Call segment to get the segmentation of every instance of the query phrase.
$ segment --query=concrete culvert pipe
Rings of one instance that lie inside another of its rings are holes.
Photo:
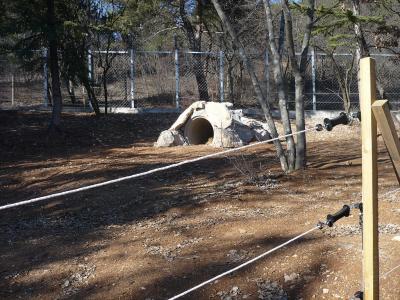
[[[183,145],[195,145],[208,144],[217,147],[224,147],[226,148],[244,146],[252,141],[263,141],[270,138],[267,124],[245,116],[243,110],[233,110],[233,104],[224,102],[223,103],[215,102],[198,101],[193,103],[181,113],[174,123],[168,129],[161,132],[155,144],[156,147],[169,147]]]
[[[190,145],[197,145],[202,144],[211,143],[214,136],[214,132],[213,128],[211,124],[208,120],[204,118],[198,117],[188,121],[185,127],[184,134],[187,140]]]

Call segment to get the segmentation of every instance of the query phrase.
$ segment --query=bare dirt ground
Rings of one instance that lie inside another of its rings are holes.
[[[0,212],[0,299],[165,299],[233,267],[313,227],[316,223],[346,204],[359,202],[361,197],[360,134],[359,126],[341,127],[330,132],[311,132],[308,136],[309,143],[308,170],[287,175],[281,173],[272,145],[258,146],[242,152],[178,168],[137,180],[132,180],[32,205]],[[158,149],[151,147],[160,130],[169,127],[176,115],[117,115],[99,119],[87,114],[64,114],[64,134],[50,140],[46,138],[47,114],[33,113],[0,112],[0,205],[82,186],[138,172],[218,150],[205,146]],[[338,222],[334,228],[317,231],[246,268],[188,295],[185,299],[347,299],[360,288],[361,270],[361,238],[358,222],[358,212],[354,211],[353,215]],[[380,231],[381,299],[400,299],[400,268],[386,276],[382,276],[400,263],[400,213],[400,190],[381,138],[379,144]],[[157,126],[150,125],[155,118]]]

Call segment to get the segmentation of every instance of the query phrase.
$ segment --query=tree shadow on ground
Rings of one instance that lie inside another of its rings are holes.
[[[271,254],[256,262],[230,274],[182,297],[182,299],[201,299],[224,298],[217,295],[222,291],[229,291],[231,287],[236,286],[240,287],[242,297],[244,294],[253,295],[248,299],[259,299],[257,292],[257,282],[262,281],[276,282],[284,291],[290,299],[299,299],[308,289],[308,284],[312,283],[313,278],[317,278],[324,260],[318,256],[314,257],[312,261],[305,270],[298,270],[296,280],[287,283],[283,280],[285,271],[278,266],[283,257],[296,253],[296,249],[300,247],[312,248],[319,241],[320,237],[306,237],[276,252]],[[173,274],[162,276],[144,290],[139,290],[133,291],[130,295],[131,299],[168,299],[220,274],[238,266],[241,262],[230,262],[223,256],[229,248],[224,247],[220,247],[214,251],[223,255],[215,258],[212,262],[191,264],[189,263],[178,269],[174,269]],[[252,240],[242,244],[240,249],[257,249],[258,252],[266,251],[294,237],[287,234],[287,236],[271,236],[264,240],[258,239]],[[209,251],[205,250],[196,253],[201,257],[212,255]],[[277,297],[280,295],[274,291],[270,291],[273,299],[284,299]],[[254,282],[253,286],[248,286],[249,281]],[[319,251],[326,248],[319,247]],[[149,273],[157,271],[153,269]],[[243,299],[239,297],[236,299]]]
[[[207,299],[215,297],[218,291],[225,290],[227,285],[237,285],[242,287],[245,278],[249,278],[275,281],[282,285],[290,299],[296,299],[307,291],[307,285],[313,281],[307,278],[317,278],[320,271],[320,266],[324,262],[319,256],[315,256],[306,270],[299,270],[297,279],[289,284],[282,281],[284,271],[276,264],[286,255],[291,255],[300,247],[311,248],[317,244],[321,237],[310,236],[297,241],[249,266],[242,269],[192,293],[181,299]],[[116,298],[129,299],[165,299],[173,296],[201,282],[237,266],[241,262],[230,262],[224,255],[229,249],[224,246],[220,246],[213,249],[213,253],[206,249],[195,252],[200,257],[212,256],[212,262],[199,261],[193,264],[189,261],[184,267],[175,268],[165,276],[160,275],[158,279],[154,281],[144,289],[130,291],[129,294],[114,294]],[[107,280],[95,280],[90,284],[75,291],[65,297],[77,299],[86,298],[100,298],[104,289],[115,289],[119,285],[128,285],[138,274],[132,273],[121,277],[108,278]],[[25,295],[29,297],[51,297],[55,287],[46,283],[51,281],[50,273],[39,282],[35,281],[12,287],[13,293],[8,289],[2,289],[2,293],[5,299],[14,296],[17,290],[25,291]],[[272,248],[290,239],[291,235],[285,236],[271,236],[265,239],[253,239],[241,244],[241,249],[254,249],[258,252]],[[246,292],[255,295],[249,299],[258,299],[256,281],[253,288],[245,288]],[[148,268],[146,272],[140,271],[140,277],[155,273],[160,273],[158,268]],[[263,270],[268,267],[268,275],[262,275]],[[318,247],[318,251],[326,248]]]
[[[92,253],[101,251],[106,245],[102,246],[100,242],[112,238],[108,229],[116,225],[123,226],[144,221],[161,216],[174,208],[179,208],[180,215],[190,214],[194,208],[203,207],[207,202],[224,203],[231,194],[224,191],[215,198],[208,200],[207,194],[210,190],[204,189],[204,184],[215,180],[215,189],[224,182],[226,178],[232,178],[236,172],[228,162],[217,158],[210,160],[206,163],[197,163],[193,166],[184,166],[176,170],[169,171],[168,176],[156,175],[134,181],[130,181],[50,201],[44,204],[34,205],[8,211],[2,216],[1,227],[1,239],[8,242],[0,246],[0,252],[3,258],[1,276],[9,274],[12,268],[17,274],[27,269],[45,268],[53,263],[69,261],[87,256]],[[43,286],[37,290],[43,283],[32,282],[30,286],[22,286],[17,289],[32,291],[31,296],[43,290]],[[289,201],[285,203],[291,205],[290,214],[294,214],[305,209],[302,205],[298,206],[299,200]],[[280,178],[287,185],[287,189],[299,194],[296,183],[291,183],[291,176]],[[248,194],[259,195],[260,191],[251,186],[245,188]],[[273,191],[274,197],[278,198],[288,195],[283,191]],[[178,283],[166,281],[158,283],[163,286],[170,285],[180,287]],[[220,268],[204,267],[204,274],[209,273],[210,269],[220,271],[225,264]],[[210,165],[219,170],[220,174],[210,173],[208,171]],[[266,193],[259,201],[264,201],[268,204],[270,193]],[[176,188],[179,183],[190,184],[188,188]],[[270,240],[268,241],[272,246],[285,239],[277,238],[275,242]],[[7,291],[7,281],[3,281],[2,286]],[[169,226],[172,231],[177,229],[167,223],[164,226]],[[145,167],[150,169],[160,165],[156,164]],[[96,288],[88,287],[93,293],[97,293]],[[247,201],[246,205],[251,205],[251,201]],[[206,197],[198,197],[205,193]],[[61,176],[61,182],[66,179]],[[97,177],[96,171],[92,176]],[[58,181],[60,177],[52,179]],[[271,165],[277,162],[271,161]],[[320,200],[319,204],[325,202]]]
[[[152,143],[156,141],[160,130],[167,129],[177,117],[176,113],[165,114],[133,115],[110,115],[98,117],[92,114],[63,114],[62,123],[63,134],[50,140],[47,138],[48,125],[50,118],[50,113],[14,112],[0,111],[0,150],[2,154],[2,163],[17,162],[26,159],[32,162],[45,159],[64,158],[79,154],[84,155],[91,152],[114,147],[131,147],[136,143]]]
[[[171,211],[177,211],[177,217],[191,214],[196,209],[204,207],[209,203],[218,204],[233,203],[239,207],[244,202],[249,210],[252,206],[258,207],[263,200],[266,209],[272,200],[283,199],[289,208],[284,214],[295,214],[306,209],[308,204],[292,196],[316,193],[312,185],[307,187],[308,191],[301,187],[305,183],[311,183],[304,176],[319,176],[318,181],[327,185],[334,185],[335,175],[328,170],[311,170],[282,177],[278,180],[286,189],[275,189],[262,191],[253,184],[246,183],[238,188],[220,189],[229,179],[229,183],[247,180],[239,176],[227,159],[215,158],[140,179],[121,183],[56,199],[42,203],[10,210],[3,213],[0,223],[0,240],[6,242],[0,244],[0,275],[3,279],[0,284],[0,290],[13,292],[4,292],[4,298],[13,298],[17,295],[40,298],[42,294],[52,294],[55,288],[51,283],[51,275],[44,275],[41,281],[22,282],[10,288],[14,278],[9,275],[22,273],[26,270],[38,270],[53,265],[63,266],[66,262],[81,261],[91,254],[101,251],[110,246],[114,239],[114,225],[123,231],[126,226],[135,225],[152,219],[163,218],[161,225],[170,228],[167,233],[172,234],[176,229],[169,220]],[[51,185],[60,185],[62,190],[67,186],[77,187],[74,183],[88,178],[105,180],[163,166],[168,163],[149,163],[145,165],[133,163],[116,165],[106,170],[86,170],[80,173],[60,173],[50,178],[39,187],[24,186],[22,191],[10,189],[2,191],[2,195],[12,196],[14,200],[45,194]],[[134,291],[126,298],[141,299],[143,295],[156,296],[172,295],[172,288],[177,291],[182,288],[182,276],[189,276],[193,269],[191,265],[187,269],[175,270],[175,275],[161,278],[146,292]],[[265,147],[262,152],[239,154],[256,165],[261,161],[267,160],[261,171],[268,172],[268,168],[277,174],[279,166],[271,147]],[[189,278],[186,286],[226,269],[227,264],[220,257],[220,262],[200,265],[199,278]],[[251,248],[257,244],[262,244],[265,249],[292,237],[286,234],[283,238],[278,236],[262,241],[249,241],[245,246]],[[77,295],[91,295],[100,297],[102,289],[90,285]],[[341,165],[346,171],[342,176],[349,179],[359,175],[357,169],[347,169]],[[311,156],[312,160],[334,159],[337,153],[332,153],[322,157],[318,155]],[[85,155],[85,148],[72,150],[73,155]],[[333,201],[327,199],[316,199],[321,207]],[[13,170],[17,173],[22,172],[26,165],[21,163]],[[346,151],[342,158],[354,159],[354,153]],[[346,150],[346,143],[342,143],[337,151],[341,152]],[[37,163],[44,167],[43,158],[36,158]],[[233,221],[235,217],[222,219],[221,223]],[[234,200],[235,193],[240,188],[240,198]],[[68,277],[68,271],[60,272],[59,276]],[[61,152],[58,157],[64,157],[71,152]],[[299,284],[294,290],[301,291],[303,285]],[[98,283],[112,289],[110,283]],[[145,272],[153,273],[157,271],[151,268]],[[170,291],[159,290],[158,286],[170,290]],[[270,217],[279,219],[283,214]],[[164,151],[173,154],[174,149]],[[312,241],[307,239],[300,243],[307,243]],[[223,252],[227,249],[217,248]],[[1,174],[9,172],[9,168]],[[344,199],[337,199],[338,203]]]

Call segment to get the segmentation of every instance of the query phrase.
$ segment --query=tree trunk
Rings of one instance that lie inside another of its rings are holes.
[[[296,130],[301,131],[305,129],[305,123],[304,90],[305,86],[304,83],[304,77],[300,75],[295,75],[295,103],[296,125]],[[295,169],[297,170],[302,169],[306,167],[306,135],[303,131],[303,133],[297,134],[296,153],[296,158]]]
[[[193,65],[193,69],[195,76],[197,84],[199,95],[200,100],[208,101],[210,100],[208,92],[208,86],[206,77],[204,73],[204,69],[201,55],[199,54],[193,54],[193,58],[194,62]],[[202,50],[200,49],[196,50],[192,50],[200,52]]]
[[[194,28],[187,15],[185,8],[186,0],[180,0],[180,5],[179,10],[180,14],[187,37],[189,42],[190,50],[194,52],[201,52],[201,43],[202,31],[201,27],[202,17],[203,10],[202,1],[197,1],[196,15],[196,19],[197,24]],[[204,68],[202,58],[200,53],[193,54],[193,71],[196,79],[199,95],[200,100],[208,101],[210,100],[208,92],[208,85],[206,77],[204,73]]]
[[[97,117],[101,114],[100,111],[98,101],[94,91],[94,79],[92,73],[90,79],[87,71],[85,71],[89,69],[87,65],[86,68],[82,68],[81,79],[81,81],[86,90],[88,95],[88,99]],[[87,63],[92,64],[93,59],[92,55],[90,62],[88,59]],[[93,73],[93,68],[91,68],[91,69]]]
[[[56,28],[55,15],[54,0],[47,0],[47,18],[48,26],[47,37],[49,48],[49,60],[51,77],[51,81],[53,96],[52,116],[51,121],[49,127],[50,131],[56,130],[59,131],[60,129],[61,118],[62,104],[62,99],[60,83],[60,78],[58,56],[58,45]]]
[[[72,81],[68,79],[65,80],[67,87],[68,93],[70,97],[72,105],[73,104],[77,103],[76,102],[76,97],[74,87]]]
[[[344,108],[345,112],[349,113],[350,109],[350,100],[349,95],[347,91],[347,88],[345,82],[343,82],[341,78],[337,74],[337,80],[339,84],[339,87],[341,91],[343,100]]]
[[[234,103],[234,84],[233,67],[233,63],[231,59],[228,59],[227,77],[228,93],[228,98],[230,102]]]
[[[243,80],[243,61],[240,61],[239,64],[239,75],[235,77],[235,84],[238,86],[236,90],[236,98],[241,100],[240,101],[240,103],[245,95],[246,95],[244,91]]]
[[[53,101],[52,98],[52,93],[51,82],[50,82],[51,80],[49,82],[49,78],[52,79],[50,78],[51,76],[50,74],[50,77],[48,75],[47,82],[47,90],[48,104],[52,106]]]
[[[348,89],[348,86],[346,82],[347,80],[347,75],[344,79],[343,76],[342,71],[339,67],[334,57],[333,53],[328,54],[328,56],[331,60],[333,64],[334,70],[339,87],[342,94],[342,98],[345,111],[348,113],[350,110],[350,97]]]
[[[94,111],[97,116],[100,116],[100,111],[97,99],[92,86],[91,85],[88,81],[84,81],[83,84],[88,95],[88,99]]]
[[[270,51],[272,58],[272,68],[274,76],[274,79],[278,93],[278,98],[282,122],[286,135],[292,133],[291,126],[287,104],[288,96],[286,86],[284,81],[281,61],[281,57],[278,50],[275,37],[273,21],[272,12],[269,0],[263,0],[266,16],[268,35],[268,39]],[[295,170],[295,161],[296,147],[293,136],[286,137],[287,145],[287,156],[289,172]]]
[[[100,111],[98,101],[95,94],[93,87],[93,81],[90,81],[88,74],[86,71],[88,69],[86,65],[86,68],[82,68],[81,72],[80,73],[80,80],[86,91],[88,96],[88,100],[90,103],[96,115],[96,116],[100,116]]]
[[[262,92],[260,85],[256,76],[254,68],[251,62],[248,58],[245,51],[243,46],[238,38],[236,33],[227,18],[218,1],[219,0],[211,0],[225,28],[230,35],[233,41],[234,46],[239,50],[239,54],[243,62],[245,67],[251,78],[252,84],[257,97],[259,103],[262,109],[270,131],[271,137],[277,137],[278,133],[269,108],[267,106],[266,100]],[[276,147],[277,155],[280,160],[281,166],[283,171],[287,172],[289,169],[287,160],[281,143],[278,139],[273,143]]]
[[[309,42],[311,37],[311,33],[313,25],[314,17],[315,0],[308,0],[307,21],[302,43],[300,58],[300,63],[297,62],[293,33],[293,26],[291,13],[288,0],[283,1],[286,29],[287,44],[290,62],[295,79],[295,99],[296,121],[296,130],[297,132],[305,130],[305,109],[304,104],[305,100],[304,91],[305,87],[304,82],[305,72],[307,64],[308,58]],[[298,170],[306,167],[306,136],[304,132],[297,135],[295,169]]]

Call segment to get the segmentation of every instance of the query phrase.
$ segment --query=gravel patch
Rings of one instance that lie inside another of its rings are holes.
[[[266,280],[259,280],[261,281],[257,281],[258,293],[258,299],[269,300],[288,300],[288,296],[286,292],[283,289],[277,282]]]
[[[233,249],[228,252],[227,257],[229,258],[230,262],[239,262],[244,260],[248,258],[249,258],[249,252],[245,250],[241,249],[239,250]]]
[[[239,287],[235,286],[233,286],[230,291],[219,291],[217,294],[218,297],[222,300],[233,300],[246,299],[241,295],[242,293]]]
[[[381,196],[382,200],[388,202],[395,203],[400,202],[400,188],[398,188],[391,191],[387,192]]]
[[[242,208],[234,206],[230,206],[228,207],[217,207],[213,209],[218,215],[222,217],[241,218],[253,218],[262,217],[267,218],[273,216],[278,216],[283,215],[288,213],[288,209],[282,206],[278,206],[266,208]]]
[[[326,228],[323,230],[324,234],[325,234],[332,237],[344,236],[361,235],[361,230],[360,225],[338,225],[340,226],[335,226],[331,228]],[[396,234],[400,233],[400,225],[396,224],[379,224],[379,233],[382,234]]]
[[[158,245],[150,245],[151,240],[147,239],[143,246],[146,250],[146,253],[153,255],[157,255],[162,257],[169,262],[173,261],[174,259],[178,257],[181,252],[184,248],[188,248],[196,244],[197,244],[203,240],[203,238],[192,238],[194,239],[190,239],[184,240],[176,245],[172,247],[165,247]]]
[[[77,293],[81,288],[89,284],[89,279],[93,277],[97,266],[93,265],[79,264],[78,267],[78,271],[74,273],[66,279],[62,281],[61,286],[62,290],[60,299],[68,298],[73,295]]]

